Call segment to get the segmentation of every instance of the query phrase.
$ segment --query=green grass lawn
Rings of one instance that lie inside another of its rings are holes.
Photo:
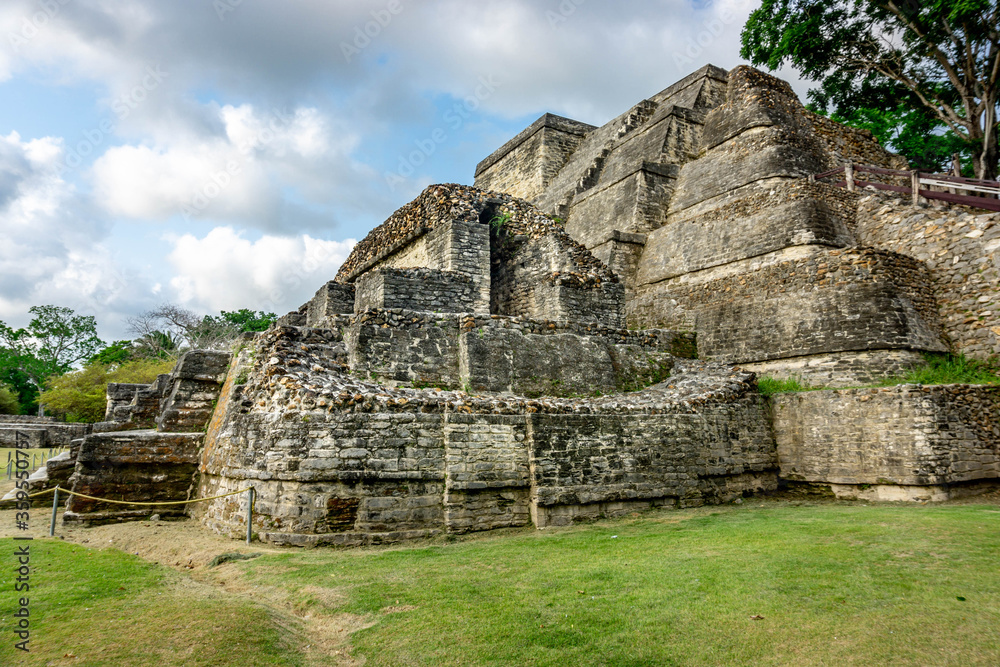
[[[355,635],[354,644],[370,665],[570,665],[821,665],[842,664],[946,665],[1000,665],[1000,512],[996,506],[916,507],[841,505],[792,506],[786,505],[679,512],[562,531],[483,539],[455,545],[379,552],[295,553],[241,565],[253,579],[294,589],[304,585],[335,587],[346,593],[343,611],[374,614],[387,607],[415,607],[403,613],[384,614],[376,625]]]
[[[234,577],[245,590],[271,591],[301,618],[353,616],[371,625],[351,635],[352,655],[378,665],[1000,665],[1000,506],[983,504],[931,506],[749,500],[741,506],[657,512],[630,519],[557,530],[521,531],[388,549],[290,550],[202,571],[199,578]],[[36,541],[39,589],[33,601],[37,648],[59,656],[86,641],[92,652],[87,665],[154,664],[298,664],[304,654],[272,612],[254,602],[240,607],[230,599],[187,599],[176,581],[186,577],[123,554]],[[121,638],[135,635],[161,652],[150,662],[137,661]],[[8,664],[11,640],[0,643],[0,664]],[[190,651],[191,659],[170,661],[174,649]],[[0,553],[11,552],[6,539]]]
[[[183,575],[115,550],[96,550],[52,540],[35,540],[16,544],[30,544],[32,571],[28,595],[31,625],[30,653],[15,650],[12,615],[17,597],[25,594],[13,592],[15,541],[0,538],[0,665],[99,665],[103,666],[176,665],[222,666],[227,665],[303,665],[295,630],[283,627],[275,612],[260,605],[220,594],[210,587],[199,585]]]

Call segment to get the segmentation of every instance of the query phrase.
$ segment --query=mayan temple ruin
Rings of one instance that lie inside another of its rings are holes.
[[[870,135],[806,111],[787,83],[754,69],[706,66],[598,127],[547,113],[477,165],[474,185],[434,184],[372,231],[312,299],[262,334],[244,336],[233,355],[193,350],[152,386],[111,385],[107,415],[43,481],[93,496],[137,501],[206,498],[254,487],[253,530],[263,541],[300,545],[357,545],[526,525],[542,528],[651,508],[723,503],[788,485],[872,500],[941,500],[990,488],[1000,475],[1000,385],[876,385],[926,363],[924,354],[953,351],[984,360],[1000,353],[1000,215],[959,206],[931,206],[861,188],[850,191],[813,177],[848,163],[907,170],[907,161],[882,149]],[[246,496],[234,495],[180,508],[210,529],[236,537],[245,534]],[[117,506],[72,496],[64,520],[98,522],[148,516],[141,507]],[[761,396],[757,375],[795,379],[822,390]]]

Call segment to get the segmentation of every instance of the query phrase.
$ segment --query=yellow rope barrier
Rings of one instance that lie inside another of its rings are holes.
[[[97,501],[117,504],[132,505],[157,506],[187,504],[206,501],[244,493],[247,489],[243,489],[225,494],[210,497],[179,501],[155,502],[123,501],[99,498],[68,490],[58,486],[43,491],[27,495],[28,498],[39,496],[57,490],[70,495],[74,495]]]

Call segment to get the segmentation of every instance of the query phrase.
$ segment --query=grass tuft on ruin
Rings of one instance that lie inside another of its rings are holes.
[[[1000,363],[993,361],[981,361],[967,358],[962,354],[946,354],[927,353],[923,355],[928,364],[914,370],[902,377],[885,379],[879,386],[890,386],[900,384],[923,384],[927,385],[948,384],[1000,384]]]
[[[811,387],[804,386],[798,378],[774,378],[770,376],[759,376],[757,380],[758,390],[761,394],[767,397],[780,393],[796,392],[809,390]]]

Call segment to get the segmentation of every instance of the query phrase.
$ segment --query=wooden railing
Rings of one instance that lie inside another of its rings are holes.
[[[911,195],[914,204],[919,203],[919,197],[934,199],[1000,212],[1000,182],[965,178],[944,175],[887,169],[871,166],[848,163],[841,167],[809,177],[810,182],[844,173],[844,179],[831,184],[853,191],[859,188],[872,187],[876,189],[893,191]],[[856,178],[857,173],[868,173],[905,179],[909,179],[909,186],[862,180]],[[957,194],[956,190],[978,193],[980,196]],[[948,188],[951,192],[931,189],[930,188]]]

